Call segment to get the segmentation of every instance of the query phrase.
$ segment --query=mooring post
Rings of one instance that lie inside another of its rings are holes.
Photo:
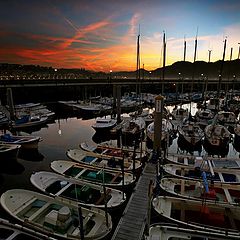
[[[156,153],[157,153],[157,157],[158,161],[157,160],[157,165],[159,165],[159,158],[162,164],[161,153],[161,148],[162,130],[162,123],[163,105],[163,96],[157,96],[155,99],[155,104],[154,121],[154,141],[153,148]]]
[[[9,107],[10,116],[11,120],[14,120],[15,116],[14,105],[13,99],[12,90],[11,88],[7,88],[7,103]]]

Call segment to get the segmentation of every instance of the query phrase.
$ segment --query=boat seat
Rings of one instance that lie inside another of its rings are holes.
[[[34,221],[35,217],[36,218],[47,209],[50,205],[50,203],[46,203],[44,206],[39,209],[33,214],[29,217],[29,221]]]

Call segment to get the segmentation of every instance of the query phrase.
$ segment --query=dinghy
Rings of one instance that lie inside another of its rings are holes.
[[[202,230],[213,233],[226,234],[234,235],[240,237],[240,210],[239,206],[222,204],[213,202],[205,202],[188,199],[184,199],[180,198],[163,196],[159,196],[153,199],[152,204],[155,211],[164,219],[173,223],[189,228],[193,228],[196,230]]]
[[[4,143],[13,144],[17,144],[21,145],[21,149],[34,149],[38,148],[38,144],[41,140],[42,142],[42,138],[37,136],[25,135],[24,136],[8,134],[9,133],[0,135],[0,142]]]
[[[142,152],[129,148],[120,148],[112,146],[102,144],[98,144],[92,145],[85,142],[83,142],[79,145],[82,150],[99,154],[107,155],[108,156],[121,157],[133,159],[133,155],[135,154],[135,159],[140,159],[146,156],[146,154],[143,150]]]
[[[29,228],[30,227],[25,227],[21,225],[11,223],[7,220],[0,218],[0,236],[1,240],[56,240],[56,239],[49,236],[44,235],[39,232]]]
[[[203,172],[205,172],[206,176],[207,179],[216,182],[226,183],[233,184],[239,184],[240,182],[240,170],[231,169],[223,168],[213,168],[211,167],[208,169],[201,170],[200,167],[188,166],[182,166],[175,164],[166,164],[162,166],[162,167],[165,173],[171,175],[169,176],[177,177],[185,179],[190,179],[190,180],[194,179],[198,179],[202,180],[203,178]]]
[[[201,240],[232,240],[239,239],[239,237],[238,233],[230,234],[230,236],[228,232],[224,233],[216,233],[211,231],[211,232],[204,230],[189,229],[189,228],[180,227],[176,225],[168,223],[165,224],[161,223],[157,223],[150,226],[148,235],[145,235],[145,240],[176,240],[184,239]]]
[[[225,183],[213,182],[209,181],[189,180],[177,178],[166,177],[161,179],[160,184],[161,189],[163,189],[167,194],[175,197],[179,197],[187,199],[197,200],[209,202],[207,201],[213,201],[217,203],[239,205],[240,201],[240,185],[233,185]]]
[[[107,117],[98,117],[97,116],[96,121],[91,127],[95,129],[95,131],[104,131],[112,129],[117,123],[117,119],[115,119]]]
[[[166,159],[167,162],[173,164],[177,164],[185,166],[194,166],[205,165],[208,167],[210,162],[211,166],[217,168],[231,168],[240,169],[240,159],[235,157],[228,157],[224,158],[218,157],[202,156],[204,157],[198,156],[190,155],[170,154],[172,155],[168,155]]]
[[[90,167],[83,167],[77,163],[71,162],[72,161],[57,160],[59,161],[54,161],[51,163],[51,167],[54,171],[67,177],[83,180],[87,182],[98,184],[100,184],[100,185],[104,183],[106,187],[112,187],[123,188],[121,187],[127,188],[131,187],[134,183],[136,179],[132,174],[128,173],[124,173],[124,179],[121,172],[117,171],[106,170],[103,168],[99,168],[88,166]]]
[[[141,161],[137,160],[134,161],[128,158],[119,157],[115,156],[110,156],[103,154],[99,154],[91,152],[87,152],[80,149],[68,149],[66,153],[69,158],[77,162],[82,166],[90,166],[88,165],[99,167],[104,167],[105,169],[116,170],[121,171],[121,166],[123,163],[124,169],[124,171],[128,171],[127,172],[135,170],[138,171],[142,166]]]
[[[77,202],[84,206],[89,207],[94,207],[105,208],[105,199],[107,208],[114,208],[118,207],[124,203],[126,199],[126,197],[124,193],[115,189],[110,188],[106,188],[106,198],[104,195],[104,187],[99,185],[90,183],[86,184],[86,182],[80,180],[76,180],[72,178],[67,178],[61,175],[54,173],[41,171],[31,175],[30,180],[33,185],[45,193],[50,194],[56,198],[58,198],[66,202],[70,202],[77,205]]]
[[[43,233],[57,238],[66,239],[80,239],[79,218],[79,210],[76,206],[69,203],[63,202],[52,197],[28,190],[20,189],[13,189],[7,191],[1,195],[1,205],[11,216],[22,222],[27,226],[32,227]],[[84,234],[84,239],[102,239],[108,235],[112,228],[112,222],[109,214],[106,215],[108,220],[106,223],[105,214],[103,210],[91,208],[92,209],[81,208]]]
[[[18,155],[19,150],[21,147],[22,146],[18,144],[18,145],[7,144],[5,143],[0,143],[0,159],[16,159]]]

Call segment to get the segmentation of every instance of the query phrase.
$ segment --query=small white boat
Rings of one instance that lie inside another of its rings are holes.
[[[79,218],[79,209],[75,206],[69,203],[63,202],[46,195],[35,192],[22,189],[13,189],[7,191],[1,195],[1,205],[11,216],[22,222],[27,226],[32,227],[43,233],[57,238],[66,239],[80,239]],[[111,216],[108,213],[108,224],[106,223],[105,212],[99,209],[88,209],[82,207],[81,209],[83,221],[84,239],[88,240],[99,239],[106,237],[112,228]]]
[[[174,155],[168,155],[166,159],[166,161],[172,164],[178,164],[186,166],[194,166],[205,165],[208,167],[210,161],[211,166],[217,168],[229,168],[240,169],[240,160],[239,158],[229,157],[224,158],[218,157],[212,157],[206,156],[200,157],[202,156],[186,155],[176,155],[172,154]]]
[[[24,135],[25,136],[17,135],[7,134],[9,133],[0,135],[0,142],[10,144],[17,144],[21,145],[21,149],[34,149],[38,148],[38,144],[41,140],[42,142],[42,138],[38,136]]]
[[[206,168],[202,170],[198,167],[190,166],[182,166],[175,164],[166,164],[162,166],[165,173],[171,175],[169,176],[177,177],[185,179],[197,179],[202,180],[203,176],[202,175],[204,171],[206,174],[206,178],[215,182],[227,183],[232,184],[239,184],[240,182],[240,170],[233,169],[227,168],[212,168],[212,167],[208,169]]]
[[[100,154],[106,155],[111,157],[112,156],[117,157],[126,158],[133,159],[133,155],[135,154],[135,159],[140,159],[146,156],[146,152],[137,150],[134,151],[134,149],[124,147],[120,148],[113,146],[101,144],[89,144],[85,142],[83,142],[79,145],[82,150],[95,153]]]
[[[162,121],[162,136],[161,134],[162,140],[161,138],[162,142],[164,139],[165,141],[170,137],[173,132],[173,125],[170,120],[163,118]],[[150,123],[147,127],[146,132],[147,137],[153,142],[154,142],[154,122]]]
[[[240,210],[239,206],[232,205],[228,204],[222,204],[213,202],[209,202],[205,203],[201,201],[172,197],[163,196],[159,196],[153,199],[152,204],[154,209],[160,216],[166,220],[171,222],[188,228],[192,228],[213,233],[226,234],[226,231],[231,237],[231,235],[240,237],[239,227],[240,225]]]
[[[96,120],[95,124],[92,125],[92,129],[93,128],[97,131],[109,130],[114,127],[117,123],[117,120],[112,118],[106,117],[97,117]]]
[[[14,145],[10,144],[0,143],[0,159],[16,159],[18,155],[19,150],[21,147],[22,146],[18,144]]]
[[[232,240],[239,239],[239,237],[238,233],[229,235],[229,233],[228,232],[224,233],[217,233],[210,231],[195,229],[190,229],[185,227],[180,227],[176,225],[168,223],[165,224],[161,223],[157,223],[150,226],[148,235],[145,235],[145,240],[164,240],[177,239],[175,240],[185,239],[208,240],[206,239],[213,240]]]
[[[30,227],[25,227],[19,224],[15,224],[11,223],[7,220],[0,218],[0,236],[1,240],[56,240],[56,239],[49,236],[43,234],[35,230],[28,228]]]
[[[206,129],[204,128],[211,123],[209,122],[212,121],[215,115],[216,114],[209,109],[200,109],[196,112],[195,116],[197,124],[199,124],[199,125],[202,129]]]
[[[134,146],[134,144],[142,138],[143,140],[143,133],[145,129],[146,125],[146,124],[143,118],[141,117],[136,117],[138,118],[133,118],[129,120],[124,121],[124,122],[122,125],[122,145],[127,146]]]
[[[133,161],[133,160],[128,158],[124,158],[120,156],[111,156],[103,154],[99,154],[91,152],[84,151],[81,149],[68,149],[66,153],[69,158],[77,162],[82,166],[88,166],[90,165],[96,167],[103,167],[106,169],[121,171],[121,166],[123,163],[124,171],[130,172],[128,171],[133,171],[133,169],[137,171],[141,169],[142,165],[140,161],[138,160]]]
[[[126,197],[124,193],[118,190],[111,188],[106,188],[106,199],[104,196],[104,191],[103,186],[97,185],[98,184],[87,183],[83,181],[65,177],[55,173],[42,171],[32,174],[30,178],[31,183],[40,190],[57,198],[61,200],[66,202],[70,202],[74,205],[80,204],[87,207],[92,207],[105,208],[105,199],[106,201],[106,205],[108,209],[118,207],[124,203],[126,199]]]
[[[123,180],[123,176],[121,172],[120,171],[116,171],[106,170],[104,168],[90,167],[92,166],[87,167],[87,166],[84,167],[77,163],[71,162],[72,161],[57,160],[59,161],[55,161],[51,162],[51,167],[54,171],[67,177],[70,177],[79,180],[88,182],[102,185],[104,183],[106,187],[125,188],[129,188],[135,183],[136,179],[132,174],[128,173],[124,173],[124,183]]]
[[[217,203],[239,205],[240,201],[240,185],[237,184],[233,185],[232,184],[215,182],[211,183],[211,181],[206,181],[195,179],[196,180],[179,179],[181,178],[163,177],[160,182],[160,187],[169,195],[176,197],[180,197],[182,198],[196,200],[208,202],[209,201],[213,201]]]
[[[216,116],[217,122],[221,125],[225,126],[232,134],[235,126],[236,126],[237,122],[238,121],[236,116],[233,112],[225,111],[221,111],[219,112],[218,112]]]
[[[27,115],[23,117],[12,122],[11,127],[14,129],[18,129],[22,128],[33,127],[41,125],[46,124],[48,120],[48,117],[33,116]]]
[[[203,143],[203,146],[206,151],[208,154],[213,156],[216,155],[224,157],[228,154],[229,150],[229,145],[231,137],[231,133],[227,130],[227,128],[221,125],[217,124],[211,124],[207,126],[206,127],[204,131],[205,135]]]

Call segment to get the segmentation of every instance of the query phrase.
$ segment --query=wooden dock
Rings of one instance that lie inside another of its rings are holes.
[[[138,240],[142,239],[143,234],[145,226],[147,222],[148,206],[148,192],[150,180],[155,181],[156,177],[156,165],[151,163],[147,163],[145,167],[141,176],[140,177],[132,195],[130,198],[122,217],[120,220],[118,225],[113,235],[112,240],[127,240],[125,239],[134,240]]]

